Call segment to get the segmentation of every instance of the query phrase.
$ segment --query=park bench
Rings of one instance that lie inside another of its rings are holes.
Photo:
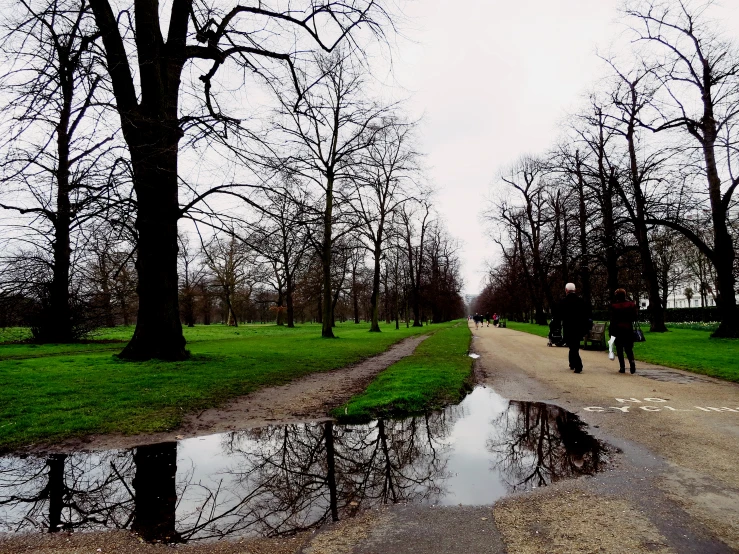
[[[605,331],[606,323],[598,322],[593,324],[591,330],[587,333],[583,339],[583,347],[587,346],[589,341],[591,346],[597,345],[599,349],[606,349],[606,344]]]

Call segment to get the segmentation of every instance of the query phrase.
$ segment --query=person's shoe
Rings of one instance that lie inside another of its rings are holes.
[[[572,370],[576,369],[572,366],[569,366],[570,371],[571,370]]]
[[[577,368],[579,369],[575,369],[574,372],[575,373],[577,374],[582,373],[582,368]]]
[[[625,369],[626,368],[622,367],[619,369],[619,373],[625,373]]]
[[[630,366],[630,373],[633,374],[635,373],[636,369],[633,365],[631,368]]]

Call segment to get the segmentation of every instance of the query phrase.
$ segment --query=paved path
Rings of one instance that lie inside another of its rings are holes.
[[[549,402],[569,409],[590,425],[592,433],[623,451],[615,456],[615,467],[594,477],[565,481],[533,492],[511,496],[488,508],[393,508],[382,514],[359,546],[345,551],[359,553],[506,552],[515,553],[578,552],[640,552],[713,553],[739,551],[739,386],[677,370],[637,362],[637,374],[619,374],[617,361],[609,361],[605,352],[583,352],[584,372],[576,375],[568,369],[567,348],[548,348],[544,338],[507,329],[473,328],[473,350],[481,356],[476,365],[482,381],[509,399]]]

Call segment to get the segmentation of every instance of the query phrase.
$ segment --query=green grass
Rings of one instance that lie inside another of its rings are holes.
[[[219,325],[201,326],[184,330],[192,358],[183,362],[124,362],[113,356],[123,348],[123,342],[61,345],[0,344],[0,450],[43,441],[51,441],[94,433],[128,433],[153,432],[176,428],[186,413],[218,405],[231,398],[248,393],[260,387],[282,384],[309,373],[339,368],[384,351],[392,344],[408,336],[445,328],[450,324],[395,330],[393,325],[383,325],[383,333],[368,333],[368,325],[345,323],[338,326],[336,340],[321,339],[319,325],[306,325],[293,329],[271,325],[254,325],[232,328]],[[134,328],[117,328],[98,335],[101,340],[126,340]]]
[[[710,331],[683,324],[668,324],[669,333],[651,333],[645,330],[646,342],[634,344],[635,359],[645,362],[677,368],[724,379],[730,381],[739,382],[739,339],[718,339],[710,338]],[[548,333],[548,327],[527,323],[520,323],[508,321],[508,328],[546,337]]]
[[[507,328],[528,333],[533,334],[544,337],[548,337],[549,330],[548,326],[532,324],[530,323],[521,323],[508,320],[507,323]]]
[[[369,386],[365,392],[352,398],[347,404],[336,409],[332,414],[340,420],[355,421],[364,421],[377,417],[417,413],[459,401],[467,389],[471,374],[472,362],[468,355],[471,333],[465,323],[451,328],[440,330],[420,344],[413,355],[401,360],[382,372]]]

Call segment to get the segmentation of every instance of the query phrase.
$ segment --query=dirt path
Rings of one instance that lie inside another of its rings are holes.
[[[409,337],[392,346],[386,351],[352,366],[331,371],[315,373],[281,386],[264,388],[253,393],[236,399],[221,406],[188,416],[179,428],[170,432],[131,436],[115,435],[95,435],[80,439],[65,441],[59,444],[40,448],[46,452],[63,452],[81,450],[101,450],[121,448],[131,448],[136,446],[281,423],[327,420],[330,410],[344,403],[356,394],[364,390],[377,374],[396,362],[412,354],[418,345],[426,339],[428,335]]]

